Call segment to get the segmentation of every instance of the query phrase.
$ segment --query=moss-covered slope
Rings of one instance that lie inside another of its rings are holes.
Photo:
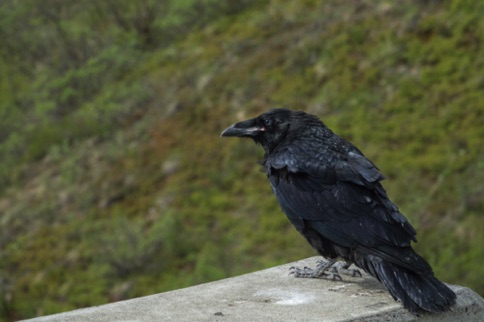
[[[277,204],[257,163],[263,152],[249,141],[219,139],[219,132],[229,124],[276,106],[285,106],[318,114],[333,131],[355,143],[389,178],[384,182],[390,196],[418,230],[417,250],[430,261],[438,277],[447,282],[466,285],[484,295],[484,284],[480,275],[484,249],[484,95],[483,4],[479,1],[261,1],[242,1],[238,6],[217,5],[217,1],[181,1],[162,8],[147,0],[142,7],[125,0],[117,13],[115,7],[85,0],[82,8],[53,1],[51,12],[39,7],[36,1],[8,1],[0,7],[0,22],[3,34],[12,37],[0,51],[1,85],[0,180],[3,184],[0,197],[0,316],[7,320],[25,318],[156,293],[234,275],[313,255],[313,251],[289,224]],[[143,30],[144,11],[156,14]],[[28,25],[19,26],[13,17],[27,19]]]

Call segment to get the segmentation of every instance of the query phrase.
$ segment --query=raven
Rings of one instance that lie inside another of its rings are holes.
[[[380,182],[385,178],[376,166],[364,156],[362,152],[349,142],[336,135],[314,115],[282,108],[274,108],[255,118],[234,124],[223,131],[221,137],[249,137],[264,148],[265,154],[261,163],[265,169],[273,191],[283,211],[299,233],[303,235],[312,247],[329,261],[322,261],[315,270],[307,268],[292,268],[295,277],[309,277],[318,278],[328,276],[327,272],[334,272],[349,273],[348,268],[352,263],[377,279],[384,285],[395,300],[399,299],[408,310],[415,313],[448,311],[456,302],[456,294],[436,278],[430,265],[411,248],[411,241],[416,242],[416,231],[389,198]],[[337,259],[343,259],[342,265],[335,265]],[[341,276],[333,273],[333,278]],[[354,275],[360,271],[353,270]]]

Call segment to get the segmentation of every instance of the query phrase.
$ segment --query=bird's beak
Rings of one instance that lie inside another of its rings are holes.
[[[265,131],[265,127],[255,126],[255,119],[251,119],[249,120],[243,121],[232,125],[226,129],[221,133],[221,137],[252,137],[260,133]]]

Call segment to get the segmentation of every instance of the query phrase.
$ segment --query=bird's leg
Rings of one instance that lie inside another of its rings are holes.
[[[358,277],[356,276],[362,277],[362,273],[357,269],[349,269],[350,264],[352,263],[344,262],[338,262],[336,263],[331,268],[331,272],[337,274],[341,274],[353,277]]]
[[[336,272],[327,273],[328,269],[330,269],[332,265],[336,263],[336,261],[328,260],[330,261],[318,261],[318,264],[315,269],[307,267],[302,268],[294,267],[290,267],[290,273],[296,277],[303,278],[321,278],[337,280],[336,279],[342,280],[341,276]]]

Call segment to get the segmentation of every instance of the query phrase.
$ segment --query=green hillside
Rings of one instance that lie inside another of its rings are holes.
[[[147,295],[240,274],[315,255],[283,215],[257,162],[263,153],[253,142],[218,138],[221,131],[231,123],[254,116],[276,105],[304,110],[320,116],[329,127],[358,146],[385,173],[387,193],[418,230],[416,249],[429,260],[440,280],[470,287],[483,296],[484,220],[484,2],[467,0],[441,1],[252,1],[222,2],[214,0],[153,1],[118,1],[7,0],[0,2],[0,320],[16,320]]]

